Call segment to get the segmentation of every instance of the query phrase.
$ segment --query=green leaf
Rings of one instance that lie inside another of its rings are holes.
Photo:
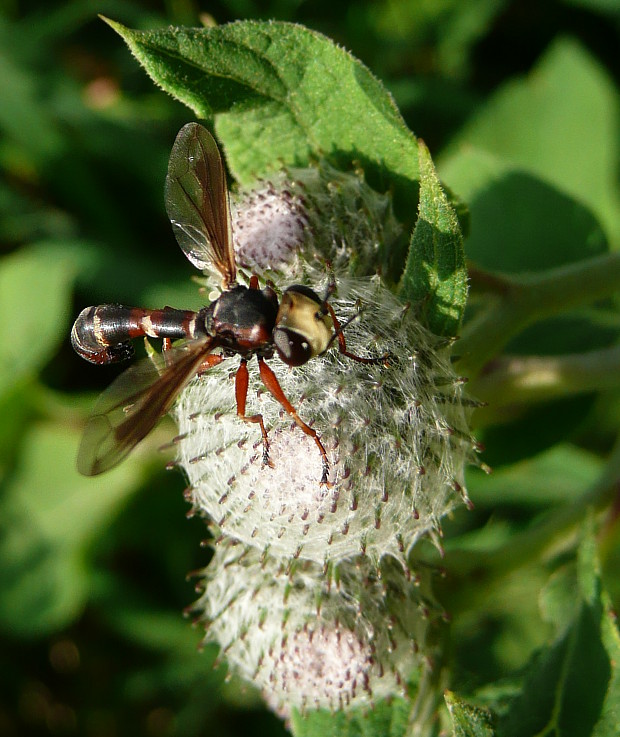
[[[512,420],[507,411],[499,423],[486,427],[479,434],[479,438],[486,448],[484,456],[485,461],[496,470],[501,466],[518,463],[523,460],[543,453],[557,444],[569,441],[591,411],[595,398],[591,392],[536,404],[526,407]],[[532,432],[532,428],[536,428],[536,432]]]
[[[542,619],[552,626],[557,637],[562,636],[579,614],[581,603],[580,599],[573,594],[578,588],[577,572],[575,562],[571,561],[552,574],[541,591],[539,598],[539,605]]]
[[[566,4],[580,6],[592,12],[598,12],[612,16],[611,20],[620,18],[620,7],[618,4],[617,0],[563,0]]]
[[[508,737],[534,734],[540,737],[578,737],[595,734],[601,737],[617,735],[620,725],[617,707],[620,695],[619,658],[619,640],[613,614],[606,594],[602,591],[594,537],[589,523],[578,554],[575,615],[567,627],[566,618],[571,609],[564,590],[554,604],[553,598],[558,596],[559,590],[556,586],[547,591],[545,609],[547,615],[555,613],[559,619],[557,628],[562,634],[556,642],[534,658],[521,695],[515,699],[502,723],[500,733]]]
[[[412,2],[408,0],[389,0],[391,2],[363,4],[356,8],[356,16],[367,12],[368,18],[366,22],[373,30],[385,47],[392,49],[400,47],[409,50],[427,48],[432,39],[434,74],[436,78],[466,79],[470,72],[472,49],[493,25],[494,18],[502,11],[508,0],[475,0],[465,3],[460,0],[443,0],[439,2]],[[409,77],[415,79],[415,75]]]
[[[131,644],[132,648],[138,647],[162,658],[161,664],[156,668],[150,668],[139,674],[139,688],[146,690],[165,684],[168,689],[182,691],[183,698],[187,698],[188,692],[197,685],[202,697],[220,706],[222,698],[221,688],[224,675],[223,668],[217,669],[213,666],[219,649],[211,643],[201,652],[197,652],[201,647],[202,632],[188,625],[188,620],[175,610],[170,611],[155,607],[151,603],[143,600],[127,587],[119,586],[117,581],[112,580],[109,585],[110,591],[107,597],[96,599],[97,606],[106,624],[123,641]]]
[[[512,273],[542,270],[602,254],[608,250],[606,235],[594,213],[580,201],[540,178],[482,151],[469,148],[461,151],[441,168],[441,175],[468,201],[474,226],[467,241],[467,256],[486,269]]]
[[[30,636],[51,632],[66,625],[79,614],[88,596],[89,583],[86,551],[105,525],[114,518],[120,505],[135,488],[141,477],[135,465],[125,464],[107,474],[104,478],[86,479],[78,475],[75,464],[79,432],[59,425],[43,424],[34,426],[23,442],[17,468],[5,485],[0,519],[0,588],[4,594],[0,600],[0,626],[15,635]]]
[[[603,463],[599,456],[568,443],[560,443],[540,454],[527,458],[512,465],[497,469],[489,475],[475,468],[469,470],[467,488],[476,506],[483,505],[496,508],[502,505],[514,506],[516,504],[537,507],[546,507],[551,504],[564,505],[580,497],[599,477],[602,471]]]
[[[0,264],[0,346],[0,396],[7,392],[26,376],[36,374],[52,356],[64,338],[69,321],[70,289],[75,270],[75,264],[67,258],[58,257],[54,249],[30,248],[4,258]]]
[[[154,82],[191,108],[198,117],[216,117],[217,134],[225,144],[227,162],[234,177],[241,183],[248,183],[268,171],[283,165],[305,166],[314,158],[326,157],[341,168],[356,161],[365,170],[370,183],[380,190],[394,189],[397,206],[410,217],[417,199],[418,163],[415,138],[406,127],[390,95],[365,66],[326,37],[300,26],[281,22],[239,22],[208,29],[172,28],[150,32],[135,31],[104,18],[122,37]]]
[[[291,729],[295,737],[324,737],[328,735],[332,737],[403,737],[407,732],[408,720],[410,705],[402,699],[393,699],[389,703],[385,701],[377,702],[370,711],[364,710],[341,711],[333,713],[326,710],[309,712],[303,716],[298,712],[293,713],[291,719]]]
[[[617,629],[615,615],[609,610],[602,627],[602,640],[608,654],[613,667],[603,707],[598,721],[592,733],[593,737],[616,737],[620,732],[620,636]]]
[[[468,703],[459,698],[451,692],[446,692],[445,699],[451,717],[454,737],[492,737],[496,734],[491,723],[491,715],[489,711]]]
[[[525,78],[508,82],[484,105],[451,144],[444,163],[449,165],[452,158],[471,148],[488,153],[504,163],[538,178],[581,204],[594,213],[603,225],[610,241],[620,236],[620,204],[618,199],[616,162],[618,157],[617,114],[617,94],[613,82],[599,64],[587,51],[572,40],[560,39],[553,43],[532,72]],[[443,178],[463,196],[467,196],[444,170],[443,164],[440,169]],[[472,178],[478,176],[475,170],[470,170]]]
[[[620,635],[617,625],[617,614],[612,605],[606,591],[601,591],[601,582],[597,556],[596,541],[592,533],[582,546],[581,553],[578,563],[578,573],[584,589],[589,601],[593,601],[600,596],[602,607],[602,615],[600,624],[601,642],[610,666],[611,673],[598,721],[593,731],[593,737],[616,737],[620,732]]]
[[[27,424],[33,411],[32,404],[30,400],[33,392],[33,382],[26,381],[14,386],[12,391],[6,392],[0,396],[0,483],[2,482],[6,469],[10,467],[15,453],[20,443],[23,430]]]
[[[62,147],[62,138],[59,133],[49,107],[43,101],[40,91],[39,81],[26,66],[22,66],[17,54],[28,46],[29,40],[27,36],[20,36],[15,26],[0,19],[0,47],[3,51],[0,55],[0,98],[2,102],[0,109],[0,130],[13,145],[26,152],[37,165],[47,162],[59,153]]]
[[[458,331],[467,299],[467,277],[462,236],[458,219],[441,186],[428,150],[421,140],[419,146],[420,170],[420,192],[419,215],[412,237],[404,274],[400,285],[400,294],[403,299],[412,301],[418,310],[422,322],[426,324],[438,335],[454,336]]]

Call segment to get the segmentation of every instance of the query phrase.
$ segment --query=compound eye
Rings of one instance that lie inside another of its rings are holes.
[[[299,332],[281,327],[275,327],[272,334],[274,344],[281,359],[290,366],[301,366],[312,358],[313,354],[312,348],[309,342]]]

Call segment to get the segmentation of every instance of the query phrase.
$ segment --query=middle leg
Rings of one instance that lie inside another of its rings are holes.
[[[262,436],[263,448],[263,464],[273,467],[273,465],[269,458],[269,445],[268,438],[262,415],[256,414],[250,416],[246,415],[246,406],[249,378],[247,366],[247,360],[242,358],[238,369],[235,376],[235,389],[237,412],[238,417],[246,422],[259,424]]]

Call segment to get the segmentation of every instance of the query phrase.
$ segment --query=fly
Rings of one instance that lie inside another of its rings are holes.
[[[255,355],[263,384],[305,434],[314,440],[323,463],[320,483],[328,485],[329,461],[319,434],[302,419],[284,393],[274,372],[266,362],[276,354],[289,366],[299,366],[326,352],[336,340],[341,353],[361,363],[382,363],[386,358],[363,358],[348,352],[341,327],[327,296],[323,299],[305,285],[292,285],[279,298],[270,284],[260,289],[257,275],[252,275],[247,286],[238,283],[226,175],[217,144],[209,132],[198,123],[189,123],[179,131],[171,152],[165,186],[166,208],[178,243],[189,261],[200,270],[214,269],[221,274],[223,294],[198,312],[170,308],[148,309],[109,304],[84,308],[74,323],[71,334],[72,347],[83,358],[98,365],[124,361],[133,355],[132,339],[145,336],[164,338],[164,369],[159,371],[149,359],[133,365],[118,377],[100,396],[88,421],[78,453],[78,471],[87,476],[99,474],[117,465],[171,408],[180,392],[195,374],[202,374],[234,354],[241,357],[235,376],[236,411],[241,420],[259,425],[262,438],[264,465],[270,465],[268,435],[261,414],[245,414],[249,379],[247,362]]]

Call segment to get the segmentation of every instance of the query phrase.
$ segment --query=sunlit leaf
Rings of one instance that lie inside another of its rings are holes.
[[[86,479],[78,475],[75,465],[79,432],[57,425],[44,425],[34,426],[23,442],[17,468],[7,481],[4,491],[0,527],[0,584],[3,594],[0,606],[0,626],[15,634],[27,635],[42,634],[64,626],[80,613],[88,594],[89,580],[86,551],[88,547],[114,517],[123,501],[129,496],[141,478],[135,465],[126,464],[109,473],[102,479]]]
[[[546,269],[602,254],[608,250],[606,234],[594,213],[580,199],[570,195],[553,184],[488,152],[469,147],[451,156],[441,167],[441,174],[469,204],[473,225],[466,244],[467,257],[488,269],[504,272],[529,272]]]
[[[401,298],[412,302],[422,321],[439,335],[455,335],[460,325],[467,297],[467,278],[462,235],[457,217],[440,184],[427,148],[421,141],[419,146],[421,182],[419,216],[413,234],[400,290]]]
[[[415,137],[407,129],[390,95],[365,66],[326,37],[302,27],[288,23],[247,21],[206,29],[172,28],[149,32],[131,30],[111,21],[107,21],[124,39],[136,57],[156,83],[190,107],[198,117],[209,118],[215,116],[217,133],[224,143],[227,162],[235,178],[242,183],[250,182],[258,175],[281,165],[305,165],[314,157],[327,157],[342,165],[359,163],[378,188],[394,187],[397,202],[411,213],[417,202],[418,161]]]
[[[452,142],[448,154],[449,158],[470,147],[493,154],[507,164],[536,176],[590,209],[601,221],[609,237],[617,237],[620,232],[620,223],[616,163],[618,156],[617,115],[617,96],[612,80],[597,61],[582,47],[572,40],[561,39],[554,42],[528,77],[506,83],[477,113]],[[458,191],[458,187],[447,176],[446,181]]]
[[[53,249],[37,248],[18,252],[3,259],[0,265],[0,346],[0,395],[7,391],[26,375],[33,375],[49,360],[64,338],[70,319],[70,289],[76,266],[70,259],[59,257]]]
[[[468,490],[476,504],[487,504],[496,508],[503,505],[525,504],[540,507],[556,504],[564,505],[582,495],[588,487],[595,482],[602,470],[603,463],[597,455],[567,443],[561,443],[544,452],[525,459],[512,465],[497,469],[490,475],[473,468],[468,475]]]

